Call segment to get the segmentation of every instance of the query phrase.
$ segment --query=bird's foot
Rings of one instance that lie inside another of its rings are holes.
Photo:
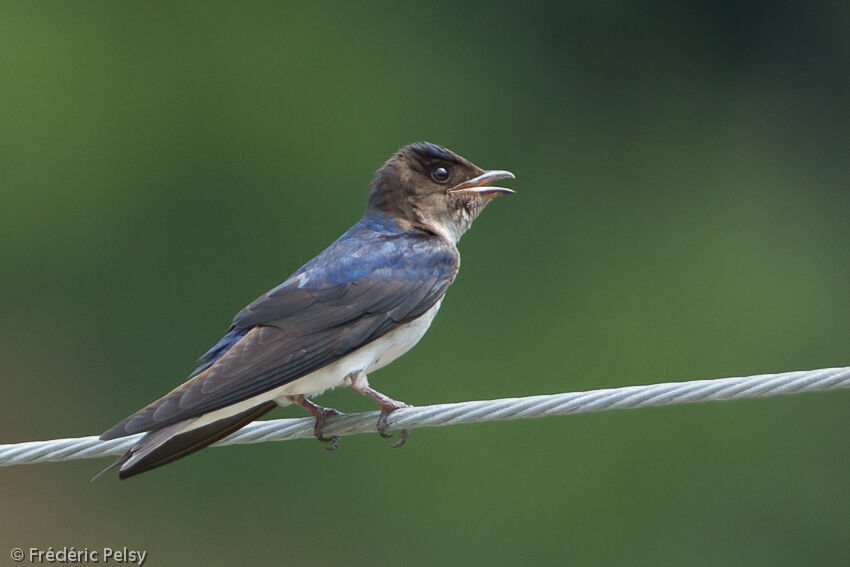
[[[330,451],[336,450],[338,446],[340,437],[338,436],[325,437],[323,434],[323,429],[326,419],[330,417],[342,415],[341,412],[331,408],[326,408],[311,401],[303,395],[296,395],[294,396],[287,396],[288,400],[301,406],[307,410],[315,419],[313,433],[317,440],[324,443],[331,443],[326,449]]]
[[[365,372],[355,372],[348,375],[344,380],[350,385],[354,391],[367,396],[376,401],[381,407],[381,412],[377,424],[377,431],[384,438],[392,438],[392,434],[387,433],[388,426],[387,419],[389,414],[398,409],[410,407],[410,405],[393,399],[377,391],[370,387]],[[409,429],[404,429],[400,431],[398,442],[392,445],[393,448],[401,447],[406,441],[409,435]]]
[[[381,437],[388,439],[394,437],[386,431],[388,427],[387,420],[388,415],[397,409],[411,407],[409,404],[386,398],[392,404],[387,404],[381,403],[381,412],[377,424],[377,429]],[[409,429],[402,429],[399,434],[399,440],[390,447],[397,448],[404,445],[409,435]]]

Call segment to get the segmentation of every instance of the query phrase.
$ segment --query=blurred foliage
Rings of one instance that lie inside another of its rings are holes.
[[[850,364],[850,265],[847,212],[850,205],[850,10],[844,2],[572,3],[110,3],[16,2],[0,7],[0,308],[1,442],[97,434],[180,382],[240,308],[318,252],[361,215],[370,175],[399,145],[425,139],[448,146],[485,167],[512,169],[518,196],[495,201],[460,244],[464,265],[431,331],[415,350],[371,378],[376,387],[414,405]],[[402,451],[375,436],[347,437],[332,455],[309,441],[212,449],[127,482],[88,480],[107,460],[2,469],[0,539],[5,546],[139,547],[149,552],[148,565],[208,564],[475,565],[833,565],[847,563],[850,396],[844,392],[417,431]],[[371,407],[349,391],[334,391],[320,400],[348,412]]]

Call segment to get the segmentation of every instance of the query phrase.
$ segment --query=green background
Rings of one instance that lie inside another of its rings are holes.
[[[486,3],[22,3],[0,8],[0,443],[98,434],[182,381],[240,308],[290,274],[360,217],[372,172],[399,146],[421,139],[446,145],[486,168],[511,169],[518,195],[494,201],[460,244],[464,266],[431,330],[412,352],[371,378],[376,388],[415,405],[850,365],[850,248],[850,4],[618,2]],[[0,469],[0,562],[12,547],[144,548],[150,566],[199,564],[366,565],[847,565],[850,522],[850,393],[835,392],[414,431],[405,449],[393,450],[376,435],[349,436],[333,454],[311,440],[211,449],[124,483],[113,476],[88,483],[108,458]],[[372,409],[369,402],[344,389],[319,400],[345,411]],[[291,407],[270,416],[303,415]]]

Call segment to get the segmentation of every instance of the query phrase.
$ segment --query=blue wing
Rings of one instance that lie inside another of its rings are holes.
[[[250,304],[236,316],[229,331],[202,359],[202,363],[187,382],[109,430],[101,438],[108,439],[161,428],[247,399],[295,380],[339,359],[424,313],[440,300],[456,275],[459,259],[456,247],[441,238],[423,231],[386,230],[363,220],[323,252],[281,284]]]

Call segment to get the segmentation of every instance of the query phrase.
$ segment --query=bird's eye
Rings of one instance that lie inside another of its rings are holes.
[[[431,169],[431,177],[435,182],[440,183],[444,183],[449,180],[450,175],[448,170],[444,167],[439,166]]]

